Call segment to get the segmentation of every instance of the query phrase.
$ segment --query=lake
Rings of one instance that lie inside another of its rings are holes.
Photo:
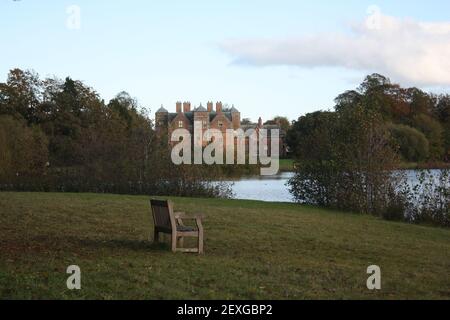
[[[234,198],[239,199],[256,200],[274,202],[294,202],[293,198],[289,192],[286,183],[295,174],[292,172],[284,172],[274,176],[260,176],[244,177],[240,179],[232,181],[234,184],[232,188],[234,193]],[[406,175],[410,184],[413,184],[417,182],[416,174],[417,170],[406,170]],[[432,174],[436,176],[439,172],[439,170],[431,170]]]
[[[287,188],[286,183],[294,174],[293,172],[284,172],[274,176],[261,176],[245,177],[238,180],[232,181],[234,183],[233,187],[234,197],[236,199],[240,199],[257,200],[275,202],[293,202],[293,199]]]

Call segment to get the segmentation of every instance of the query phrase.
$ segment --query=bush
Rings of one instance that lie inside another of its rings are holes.
[[[405,221],[406,217],[405,213],[407,209],[408,204],[405,196],[401,193],[393,192],[389,197],[390,201],[388,203],[386,207],[381,213],[381,218],[392,221]]]
[[[406,212],[407,219],[411,222],[418,223],[424,223],[448,227],[450,227],[450,169],[445,169],[441,170],[423,170],[416,173],[416,182],[409,186],[405,187],[408,201],[408,206]]]

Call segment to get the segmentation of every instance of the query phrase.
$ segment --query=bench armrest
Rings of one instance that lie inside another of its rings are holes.
[[[189,215],[187,215],[183,212],[175,212],[174,215],[175,219],[177,219],[180,225],[182,225],[182,221],[180,221],[184,219],[187,220],[195,220],[196,224],[198,228],[199,232],[203,232],[203,227],[202,223],[203,215],[199,214]]]
[[[188,215],[183,212],[175,212],[174,215],[175,219],[183,219],[190,220],[203,219],[203,215],[200,214]]]

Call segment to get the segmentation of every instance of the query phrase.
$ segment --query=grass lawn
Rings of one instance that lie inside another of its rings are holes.
[[[280,159],[279,161],[280,171],[284,172],[287,171],[294,171],[294,160],[292,159]]]
[[[439,162],[431,163],[433,162],[428,163],[406,162],[401,162],[398,169],[406,170],[427,169],[441,169],[450,168],[450,164],[449,163]],[[291,171],[295,171],[294,166],[294,160],[292,159],[280,159],[279,162],[280,167],[280,171],[284,172]]]
[[[27,193],[0,193],[0,299],[18,298],[73,299],[308,299],[322,298],[329,299],[396,299],[417,298],[421,299],[450,298],[450,230],[383,221],[369,216],[347,214],[291,204],[282,204],[235,200],[174,198],[176,209],[192,213],[205,213],[206,255],[184,254],[172,254],[166,245],[152,245],[148,240],[153,227],[148,202],[149,197],[87,194]],[[382,291],[369,291],[366,286],[367,267],[373,264],[380,265],[382,274]],[[73,263],[81,268],[82,290],[69,291],[66,287],[66,268]]]

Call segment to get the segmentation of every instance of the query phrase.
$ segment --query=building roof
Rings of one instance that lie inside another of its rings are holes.
[[[195,109],[194,108],[194,112],[207,112],[207,108],[206,110],[200,103],[200,106]]]
[[[234,107],[234,104],[230,110],[230,112],[234,113],[238,113],[240,111],[238,110]]]
[[[211,122],[212,121],[214,120],[218,114],[215,110],[211,111],[209,111],[204,107],[203,107],[201,103],[196,109],[195,107],[192,111],[186,112],[182,112],[183,115],[191,122],[193,122],[194,118],[194,113],[199,112],[207,112],[207,113]],[[233,121],[233,114],[238,113],[239,113],[239,109],[238,111],[234,106],[234,105],[230,108],[223,108],[221,114],[223,114],[229,121]],[[165,108],[161,107],[156,113],[168,113],[168,118],[169,122],[171,122],[177,117],[178,113],[174,112],[168,112]]]
[[[158,113],[168,113],[168,109],[167,111],[161,104],[161,107],[155,112]]]
[[[223,111],[222,114],[226,116],[230,121],[232,121],[232,117],[231,113],[227,111]],[[218,114],[217,112],[213,111],[209,113],[210,119],[211,122]]]
[[[191,122],[192,122],[194,117],[194,113],[192,111],[190,112],[184,112],[180,114],[182,114]],[[169,122],[171,122],[177,117],[178,113],[169,113]]]

